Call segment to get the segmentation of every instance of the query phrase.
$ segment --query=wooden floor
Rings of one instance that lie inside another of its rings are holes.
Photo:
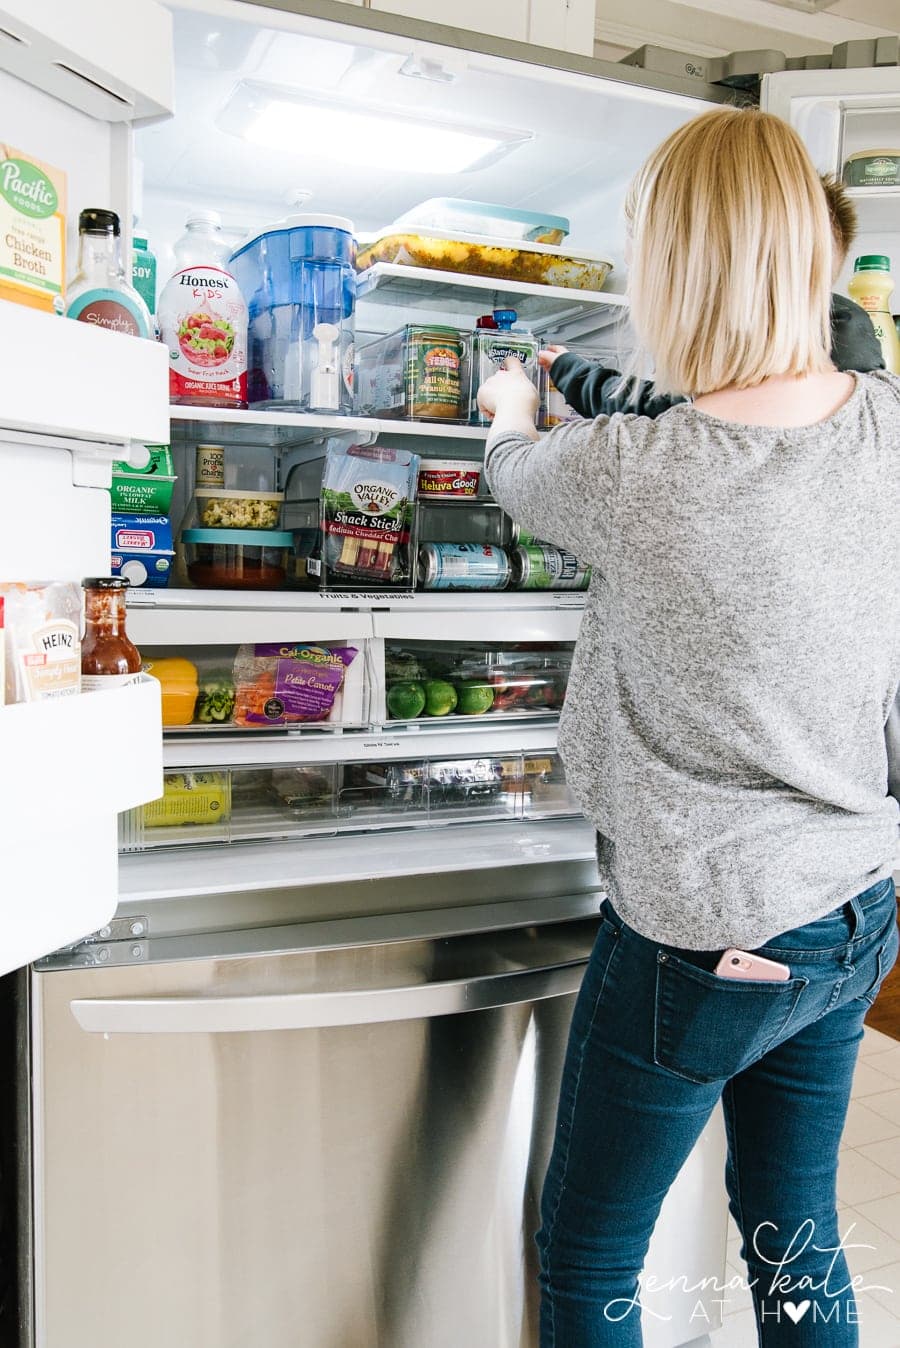
[[[900,1041],[900,959],[885,981],[874,1005],[865,1020],[868,1025]]]

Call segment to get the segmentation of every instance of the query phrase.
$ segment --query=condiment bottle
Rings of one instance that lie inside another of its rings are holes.
[[[68,290],[66,316],[71,318],[116,332],[146,338],[153,337],[153,325],[147,306],[136,290],[126,282],[121,246],[119,217],[113,210],[89,208],[79,214],[79,251],[78,270]]]
[[[491,316],[485,315],[478,319],[471,343],[469,391],[469,419],[472,424],[486,424],[488,419],[481,414],[477,404],[477,397],[480,386],[500,368],[508,357],[513,356],[519,360],[532,383],[537,387],[539,372],[537,361],[539,343],[531,333],[513,329],[517,319],[517,311],[496,309]]]
[[[132,269],[132,284],[144,301],[151,316],[156,312],[156,280],[157,264],[156,257],[149,248],[147,237],[133,236]]]
[[[141,655],[127,636],[125,594],[129,581],[116,577],[85,578],[82,583],[85,593],[85,629],[81,651],[82,692],[109,691],[138,681],[141,671]]]
[[[894,289],[894,282],[890,272],[890,259],[883,255],[864,255],[857,258],[854,265],[854,274],[847,287],[849,295],[868,312],[881,346],[885,367],[890,372],[900,375],[900,342],[891,314],[890,298]]]

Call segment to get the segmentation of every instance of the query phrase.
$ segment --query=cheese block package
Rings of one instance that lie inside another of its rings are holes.
[[[14,301],[33,308],[60,313],[64,310],[66,219],[66,174],[0,141],[0,298]]]
[[[79,693],[81,689],[81,645],[80,641],[82,602],[80,586],[65,582],[0,583],[0,592],[3,602],[6,667],[6,702],[13,703],[40,701]]]

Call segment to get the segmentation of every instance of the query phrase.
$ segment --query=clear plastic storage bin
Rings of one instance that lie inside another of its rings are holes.
[[[430,421],[459,422],[465,419],[466,410],[463,380],[467,338],[463,332],[449,326],[410,324],[361,348],[357,357],[357,409],[364,415]]]
[[[443,642],[385,642],[384,721],[435,721],[441,718],[451,719],[507,716],[556,717],[563,705],[571,664],[573,646],[567,643],[511,646]]]
[[[120,816],[120,846],[123,851],[138,851],[157,847],[293,839],[360,831],[433,827],[456,824],[576,815],[581,812],[566,788],[559,758],[553,753],[527,756],[516,752],[484,757],[413,757],[398,761],[356,761],[308,765],[294,764],[166,773],[164,797]]]
[[[405,213],[395,221],[395,228],[414,230],[433,230],[481,235],[508,240],[556,245],[560,245],[570,231],[569,219],[551,213],[455,198],[431,198]]]

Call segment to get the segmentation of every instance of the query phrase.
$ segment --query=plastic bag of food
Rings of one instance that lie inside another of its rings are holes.
[[[414,530],[414,506],[420,459],[415,453],[383,447],[328,448],[321,495],[325,575],[368,585],[413,583]]]
[[[244,645],[239,648],[234,665],[234,724],[245,727],[280,726],[305,722],[338,721],[340,717],[345,672],[359,653],[355,646],[320,646],[298,643]]]
[[[0,594],[4,598],[6,661],[6,703],[41,701],[79,693],[81,689],[81,641],[82,594],[79,586],[65,582],[14,582],[0,584]]]

